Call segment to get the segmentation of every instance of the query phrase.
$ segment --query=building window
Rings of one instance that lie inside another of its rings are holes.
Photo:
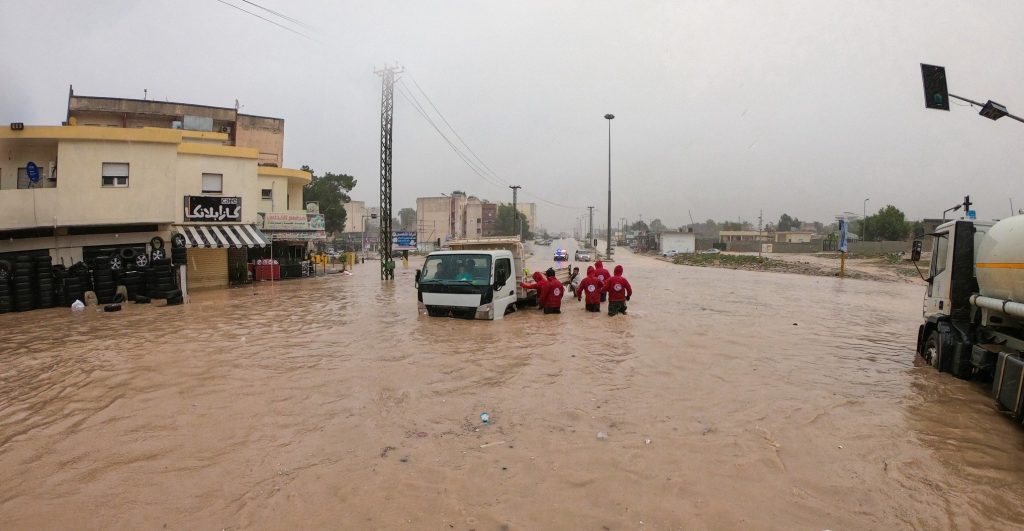
[[[214,193],[218,194],[223,192],[223,174],[206,173],[202,173],[202,193]]]
[[[102,187],[127,187],[129,175],[129,163],[124,163],[104,162],[102,165]]]
[[[261,198],[264,200],[272,200],[273,198],[273,190],[271,189],[262,189],[261,192]]]

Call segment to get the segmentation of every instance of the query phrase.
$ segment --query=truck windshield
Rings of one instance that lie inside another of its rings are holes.
[[[490,284],[491,256],[483,254],[456,254],[454,255],[445,255],[429,256],[426,260],[421,272],[420,283],[465,283],[483,286]]]

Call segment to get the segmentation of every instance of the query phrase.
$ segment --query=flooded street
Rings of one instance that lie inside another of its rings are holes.
[[[1023,527],[1024,431],[997,413],[986,389],[919,365],[913,351],[921,315],[921,287],[913,285],[679,266],[619,250],[620,260],[635,292],[627,317],[585,313],[582,304],[566,299],[561,316],[525,311],[494,322],[418,317],[412,269],[398,269],[394,283],[381,290],[376,261],[357,266],[355,274],[200,293],[184,306],[127,305],[121,313],[50,311],[0,315],[0,525],[3,529],[375,529],[775,529],[1016,528]],[[491,424],[481,425],[480,412],[489,412]]]

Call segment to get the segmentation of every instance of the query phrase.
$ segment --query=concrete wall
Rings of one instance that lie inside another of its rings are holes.
[[[855,254],[868,256],[899,252],[911,252],[912,241],[868,241],[866,242],[851,242],[848,246],[848,252]],[[932,238],[923,238],[922,240],[925,253],[930,251]]]
[[[782,242],[776,242],[772,244],[772,253],[816,253],[822,251],[822,247],[821,240],[811,242],[792,243]]]
[[[257,180],[258,184],[258,192],[257,196],[258,201],[256,205],[258,212],[269,212],[293,210],[288,203],[289,186],[287,177],[259,175]],[[272,200],[266,200],[262,199],[262,189],[272,189]],[[246,206],[243,200],[243,212]]]
[[[417,235],[418,241],[424,243],[435,242],[439,237],[443,242],[451,236],[450,226],[451,220],[451,199],[447,197],[421,197],[416,200],[417,220]]]
[[[283,152],[284,144],[284,119],[237,114],[236,130],[234,132],[236,146],[255,148],[259,150],[259,163],[283,166],[284,156]]]
[[[696,251],[696,238],[694,233],[663,232],[659,234],[661,251],[673,250],[684,253],[692,253]]]
[[[242,213],[242,223],[254,223],[262,202],[256,176],[257,169],[256,160],[252,158],[232,157],[213,157],[201,155],[183,154],[178,158],[176,177],[170,180],[174,185],[172,202],[176,210],[174,219],[176,223],[184,223],[184,195],[235,196],[241,197]],[[219,194],[202,194],[202,173],[217,173],[223,175],[223,191]]]
[[[362,217],[366,212],[365,201],[350,201],[344,205],[346,212],[346,220],[343,232],[350,233],[360,232],[363,230]]]
[[[47,177],[50,161],[57,162],[58,146],[57,141],[15,141],[0,139],[0,151],[4,156],[0,158],[0,190],[17,189],[17,181],[18,169],[26,167],[28,162],[33,162],[39,167],[41,176],[40,181],[33,187],[46,188],[52,188],[56,186],[56,182],[50,181]]]

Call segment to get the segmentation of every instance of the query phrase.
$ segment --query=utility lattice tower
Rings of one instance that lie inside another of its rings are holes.
[[[386,66],[382,69],[374,72],[382,77],[381,131],[380,132],[380,211],[379,224],[380,230],[379,243],[381,280],[394,279],[394,262],[392,258],[392,136],[394,93],[394,85],[397,74],[405,71],[399,66]]]

